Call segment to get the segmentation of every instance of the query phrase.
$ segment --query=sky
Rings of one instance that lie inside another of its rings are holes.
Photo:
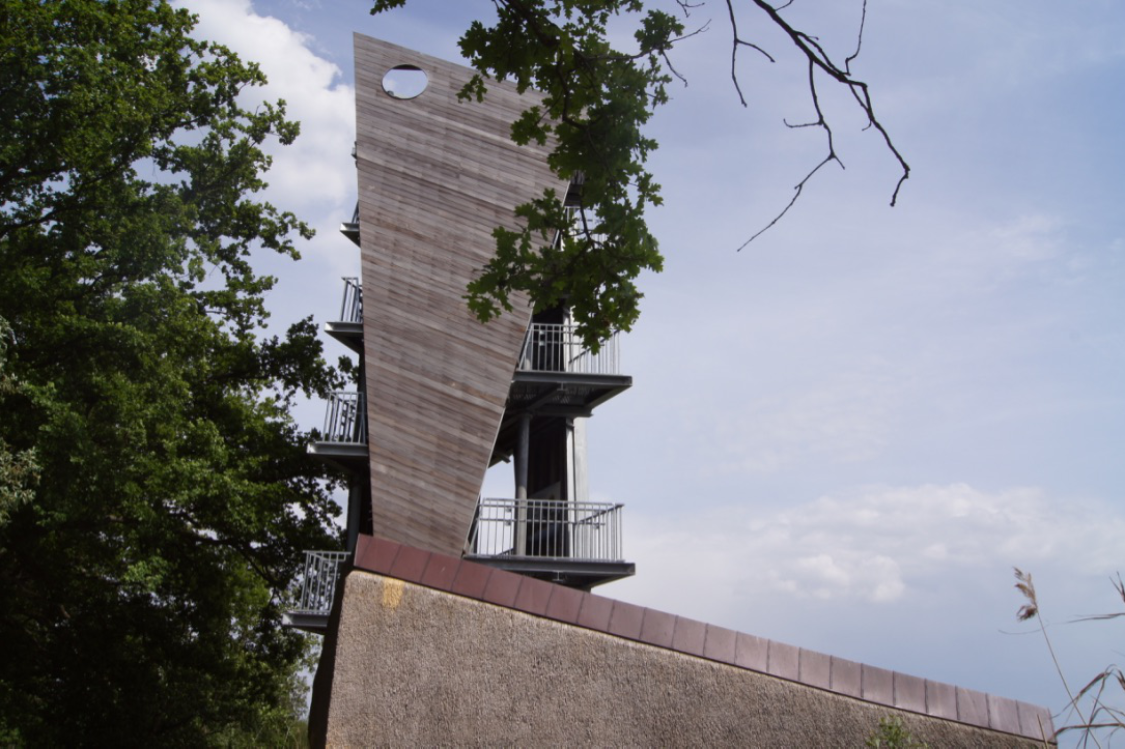
[[[691,11],[688,27],[706,29],[674,50],[671,58],[689,84],[675,83],[648,131],[661,145],[649,162],[666,200],[649,218],[666,258],[664,274],[643,276],[642,318],[623,342],[623,368],[634,388],[599,408],[589,426],[591,499],[625,503],[625,550],[638,575],[598,590],[605,595],[874,665],[1061,709],[1067,698],[1035,623],[1017,623],[1013,566],[1032,572],[1063,671],[1076,687],[1122,656],[1119,621],[1072,623],[1075,616],[1125,610],[1109,579],[1125,567],[1121,541],[1125,536],[1125,139],[1125,5],[1116,0],[869,0],[862,52],[852,70],[870,85],[877,113],[913,170],[894,208],[890,206],[898,165],[846,96],[821,82],[821,97],[844,168],[825,166],[784,219],[740,252],[735,250],[786,206],[796,183],[825,155],[823,132],[785,127],[813,116],[803,67],[764,18],[741,5],[740,28],[778,60],[740,51],[737,71],[749,105],[741,106],[730,79],[730,28],[724,4],[710,0]],[[359,273],[358,249],[336,231],[355,204],[352,32],[360,32],[450,60],[460,60],[456,40],[472,19],[492,12],[486,0],[410,0],[405,8],[373,18],[366,0],[179,0],[201,17],[197,32],[259,62],[272,83],[247,100],[284,98],[303,131],[295,146],[277,149],[265,198],[305,218],[319,231],[296,264],[258,258],[280,281],[268,300],[276,327],[312,313],[319,324],[337,318],[343,277]],[[785,12],[840,60],[853,50],[860,0],[798,0]],[[485,494],[511,495],[509,474],[489,475]],[[308,403],[295,414],[306,428],[319,425],[320,405]],[[326,338],[332,357],[347,350]]]

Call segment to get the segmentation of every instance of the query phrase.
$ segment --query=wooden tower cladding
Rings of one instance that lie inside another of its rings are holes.
[[[491,82],[484,103],[459,102],[456,95],[474,71],[362,35],[356,35],[357,156],[368,433],[373,529],[377,535],[427,550],[460,556],[495,441],[530,314],[526,299],[512,299],[516,310],[483,325],[471,315],[463,298],[467,284],[494,253],[494,227],[516,227],[514,208],[552,187],[562,195],[566,187],[547,168],[545,147],[518,146],[510,140],[509,126],[532,102],[532,94],[518,95],[513,86]],[[399,66],[412,66],[424,72],[428,85],[415,99],[395,98],[384,89],[384,74]]]

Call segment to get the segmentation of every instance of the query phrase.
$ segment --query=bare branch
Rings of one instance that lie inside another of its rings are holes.
[[[688,85],[687,79],[674,67],[666,51],[660,50],[660,56],[664,61],[669,71],[686,86]],[[699,30],[702,31],[706,29],[706,25]]]
[[[776,7],[765,0],[749,0],[769,16],[775,26],[787,35],[809,64],[809,88],[817,118],[814,122],[798,124],[785,123],[789,128],[820,127],[825,130],[828,141],[828,153],[822,161],[816,165],[796,187],[794,197],[777,216],[738,248],[740,250],[778,222],[794,204],[811,176],[832,160],[844,167],[834,150],[831,130],[821,108],[815,84],[815,75],[817,70],[847,88],[868,120],[865,129],[872,128],[879,132],[886,146],[897,161],[902,171],[893,191],[890,203],[892,207],[896,204],[902,185],[909,176],[910,168],[875,113],[868,84],[854,77],[850,69],[851,63],[860,54],[866,21],[867,0],[862,0],[862,11],[855,51],[846,58],[842,67],[833,61],[816,37],[795,28],[780,15],[780,11],[792,4],[792,0]],[[737,77],[736,59],[738,46],[747,46],[758,50],[772,62],[774,58],[756,45],[740,38],[732,0],[726,0],[733,36],[731,63],[731,76],[741,103],[747,105]]]
[[[857,35],[857,42],[855,51],[845,59],[845,71],[850,75],[850,65],[853,60],[857,59],[861,51],[866,19],[867,0],[862,0],[862,8],[860,25]]]
[[[592,55],[579,53],[581,60],[588,64],[601,61],[628,61],[641,59],[648,56],[653,51],[658,51],[667,61],[666,53],[672,46],[697,35],[707,31],[710,24],[709,20],[699,28],[689,33],[667,40],[667,45],[650,51],[641,51],[634,54]],[[684,78],[677,73],[677,77]]]
[[[744,107],[748,106],[740,86],[736,71],[737,53],[739,46],[746,46],[757,51],[767,58],[771,63],[775,62],[774,58],[758,45],[742,40],[739,36],[736,17],[731,0],[726,0],[732,31],[731,77],[741,103]]]
[[[754,234],[735,250],[740,251],[779,222],[794,205],[802,193],[804,187],[814,174],[819,171],[821,167],[828,163],[833,158],[827,157],[807,174],[795,187],[794,195],[782,211],[778,214],[764,227]]]
[[[815,83],[815,69],[810,61],[809,68],[809,83],[810,91],[818,118],[815,122],[792,125],[786,123],[787,127],[795,128],[812,127],[820,127],[825,130],[828,144],[828,153],[795,187],[794,193],[788,204],[764,227],[757,232],[735,250],[740,251],[779,222],[793,206],[801,195],[806,184],[820,169],[834,160],[843,170],[844,166],[834,149],[833,133],[825,118],[821,109]]]

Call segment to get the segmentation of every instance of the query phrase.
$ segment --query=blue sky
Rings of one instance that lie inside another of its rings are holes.
[[[897,178],[896,163],[841,94],[821,89],[846,170],[827,166],[784,221],[739,253],[734,250],[786,204],[791,188],[825,153],[822,134],[783,126],[811,117],[803,68],[748,7],[742,23],[779,62],[740,52],[740,75],[750,106],[740,106],[729,79],[729,30],[723,5],[711,0],[688,20],[710,28],[675,51],[673,61],[690,81],[652,121],[651,133],[662,145],[650,163],[667,201],[650,219],[667,259],[665,274],[642,278],[642,319],[625,340],[624,367],[636,383],[589,422],[593,498],[626,503],[626,551],[639,570],[636,578],[602,588],[604,594],[872,664],[1059,708],[1067,701],[1038,635],[1016,621],[1012,566],[1034,573],[1063,665],[1077,683],[1120,658],[1118,623],[1065,624],[1074,615],[1120,610],[1108,577],[1122,568],[1125,531],[1125,217],[1125,141],[1125,6],[1115,0],[991,0],[870,0],[863,53],[853,69],[872,86],[877,111],[913,170],[895,209],[887,206]],[[298,265],[265,262],[282,280],[269,300],[278,325],[306,314],[333,320],[342,290],[339,276],[358,274],[358,252],[334,230],[355,206],[351,35],[354,30],[456,61],[458,35],[487,2],[412,0],[405,9],[372,19],[364,0],[182,0],[201,16],[200,32],[260,62],[272,82],[264,96],[286,99],[304,131],[296,146],[277,151],[268,199],[305,217],[320,230]],[[853,46],[860,3],[805,0],[792,5],[793,16],[840,58]],[[508,475],[489,477],[488,493],[510,494]],[[310,404],[297,418],[315,426],[320,409]]]

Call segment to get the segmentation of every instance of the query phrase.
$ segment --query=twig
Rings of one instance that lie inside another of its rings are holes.
[[[731,0],[726,0],[732,31],[731,77],[741,103],[744,107],[748,106],[742,91],[737,75],[736,65],[738,46],[746,46],[759,52],[772,63],[777,61],[769,53],[757,45],[740,39],[738,31],[736,16]]]
[[[853,60],[857,59],[861,51],[866,18],[867,4],[867,0],[863,0],[862,4],[861,19],[857,37],[857,42],[855,51],[845,59],[845,72],[851,75],[850,65]]]
[[[864,129],[873,128],[880,133],[885,145],[897,161],[902,171],[892,193],[890,205],[895,206],[902,186],[910,174],[910,168],[875,113],[868,85],[853,76],[850,69],[851,63],[860,54],[866,21],[867,0],[863,0],[861,19],[858,31],[855,51],[846,58],[842,67],[833,61],[816,37],[795,28],[781,16],[780,11],[789,6],[792,0],[776,7],[765,0],[750,1],[768,15],[775,25],[782,30],[805,57],[810,67],[810,92],[817,115],[816,122],[799,125],[785,124],[791,128],[816,126],[825,129],[828,140],[828,155],[798,184],[793,198],[777,216],[740,246],[741,250],[774,225],[792,208],[810,177],[829,161],[840,162],[833,149],[831,129],[820,107],[815,86],[815,71],[820,71],[847,88],[869,121]],[[757,50],[773,62],[774,58],[757,45],[740,38],[732,0],[726,0],[734,37],[731,60],[731,74],[740,102],[746,107],[746,102],[737,77],[736,57],[739,46],[747,46]]]
[[[791,199],[782,211],[778,214],[765,226],[744,242],[736,251],[740,251],[782,219],[800,197],[807,182],[823,167],[830,162],[834,161],[839,164],[841,168],[845,168],[834,149],[833,133],[820,108],[819,99],[815,84],[814,69],[810,62],[809,69],[809,84],[815,110],[818,116],[817,121],[808,123],[795,124],[785,123],[789,128],[820,127],[826,131],[828,144],[828,153],[795,187],[795,191]]]

